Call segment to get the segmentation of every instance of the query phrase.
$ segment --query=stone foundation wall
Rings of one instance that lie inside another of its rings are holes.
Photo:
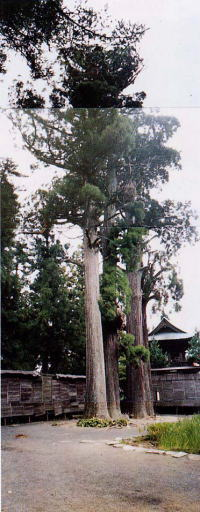
[[[152,376],[153,396],[155,406],[170,407],[191,407],[200,408],[200,368],[190,367],[181,367],[177,368],[172,368],[152,369]]]

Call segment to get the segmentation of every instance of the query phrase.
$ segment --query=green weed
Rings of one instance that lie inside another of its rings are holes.
[[[195,415],[191,418],[186,418],[176,423],[159,423],[147,426],[147,438],[153,443],[160,449],[168,450],[183,451],[190,453],[200,453],[200,415]]]
[[[80,419],[77,423],[77,426],[84,427],[96,427],[98,428],[111,427],[115,426],[120,427],[127,426],[128,422],[126,418],[120,418],[116,420],[101,419],[99,418],[94,417],[94,418],[85,419],[85,418]]]

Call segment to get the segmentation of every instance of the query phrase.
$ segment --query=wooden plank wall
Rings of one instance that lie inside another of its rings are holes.
[[[1,379],[1,414],[2,418],[6,418],[18,416],[41,416],[51,411],[55,416],[61,414],[83,411],[84,407],[85,383],[85,379],[81,377],[77,379],[63,378],[58,378],[48,375],[44,375],[40,377],[27,377],[23,375],[2,374]]]
[[[166,370],[157,370],[152,369],[152,385],[155,405],[163,407],[193,407],[200,410],[200,370],[193,368],[189,370],[182,367],[173,371],[172,369]]]

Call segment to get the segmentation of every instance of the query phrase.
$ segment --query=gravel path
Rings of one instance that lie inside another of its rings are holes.
[[[75,421],[65,421],[53,426],[54,422],[45,422],[2,427],[2,512],[147,512],[160,511],[199,512],[200,463],[196,460],[189,460],[185,458],[175,459],[169,456],[132,452],[128,452],[108,446],[105,441],[120,437],[129,437],[138,434],[138,429],[144,426],[144,422],[133,421],[133,425],[122,429],[97,429],[76,427]],[[25,437],[16,437],[23,434]]]

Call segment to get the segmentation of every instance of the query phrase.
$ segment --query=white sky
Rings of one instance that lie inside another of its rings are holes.
[[[133,88],[136,91],[144,90],[147,94],[145,106],[174,107],[195,106],[200,106],[200,58],[199,60],[200,46],[199,30],[200,22],[200,4],[199,0],[107,0],[96,0],[95,1],[88,0],[88,4],[101,9],[106,4],[113,19],[120,19],[129,20],[134,23],[143,24],[149,29],[144,36],[140,45],[141,50],[140,53],[144,60],[144,69],[138,77]]]
[[[195,0],[133,0],[109,0],[108,8],[113,18],[121,18],[146,25],[149,29],[146,33],[140,46],[140,53],[144,59],[144,68],[131,90],[137,91],[144,90],[147,94],[144,107],[160,107],[160,113],[176,116],[180,120],[181,126],[170,145],[181,151],[182,159],[182,171],[171,177],[170,182],[165,188],[162,197],[167,197],[179,200],[191,200],[194,208],[200,213],[199,197],[200,193],[200,146],[199,142],[200,126],[200,67],[199,63],[200,45],[199,39],[200,13],[200,2]],[[199,268],[200,252],[200,242],[194,247],[188,247],[181,250],[178,260],[184,282],[185,295],[182,301],[182,312],[169,315],[171,321],[184,329],[193,331],[196,327],[200,328],[199,308],[200,272]],[[10,124],[2,112],[0,120],[0,157],[12,157],[26,174],[30,174],[28,178],[21,180],[21,186],[25,189],[21,196],[27,195],[50,178],[47,168],[44,172],[36,171],[31,175],[29,169],[32,158],[21,149],[21,141],[19,135],[16,140],[18,148],[14,147],[13,134],[9,133]],[[9,83],[9,77],[15,76],[16,70],[24,76],[25,69],[20,58],[11,60],[9,73],[2,85],[0,105],[7,108],[7,91]],[[102,8],[106,2],[102,0],[96,0],[87,2],[95,8]],[[160,317],[149,315],[149,329],[156,324]],[[197,223],[200,226],[200,217]],[[162,193],[158,192],[160,198]]]

